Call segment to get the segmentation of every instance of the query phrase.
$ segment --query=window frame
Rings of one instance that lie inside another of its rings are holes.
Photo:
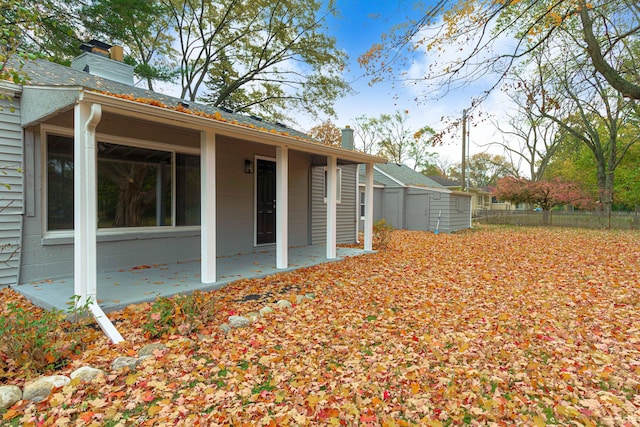
[[[342,188],[342,168],[337,166],[336,171],[337,188],[336,201],[337,204],[341,204]],[[323,201],[326,205],[327,201],[327,177],[328,171],[326,165],[323,169]]]
[[[157,234],[162,231],[171,233],[200,230],[202,225],[176,226],[176,154],[181,154],[201,156],[200,149],[184,146],[153,142],[145,140],[115,136],[101,133],[96,133],[96,142],[101,142],[171,153],[172,162],[171,169],[171,187],[172,195],[171,200],[172,224],[160,226],[97,228],[97,236],[127,235],[132,236],[143,234]],[[48,175],[47,171],[48,155],[48,135],[55,135],[74,139],[75,135],[73,129],[52,125],[42,124],[40,131],[41,183],[41,219],[42,234],[44,238],[66,238],[74,236],[74,229],[58,230],[49,230],[48,223]]]

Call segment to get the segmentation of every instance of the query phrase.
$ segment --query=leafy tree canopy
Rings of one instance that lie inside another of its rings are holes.
[[[334,115],[333,103],[352,89],[342,76],[348,56],[336,47],[336,39],[327,32],[327,17],[338,14],[333,1],[307,0],[223,0],[212,2],[201,0],[94,0],[85,2],[56,0],[26,0],[22,2],[5,1],[1,10],[5,21],[18,28],[11,36],[22,49],[40,53],[64,64],[78,54],[78,47],[82,41],[98,38],[114,44],[122,44],[126,54],[125,61],[133,65],[138,76],[152,89],[155,81],[170,81],[179,76],[181,97],[191,101],[200,100],[213,105],[260,116],[273,121],[292,121],[284,112],[294,110],[314,116],[319,114]],[[36,20],[23,20],[19,14],[22,9],[27,10]]]
[[[316,140],[321,142],[326,145],[337,146],[341,146],[342,136],[342,131],[329,119],[322,123],[310,129],[309,135]]]
[[[467,165],[467,177],[470,186],[479,188],[492,187],[496,185],[499,179],[508,176],[513,176],[517,174],[512,165],[505,157],[500,155],[487,153],[476,153],[470,157]],[[461,175],[460,171],[461,166],[460,162],[448,169],[449,178],[460,181]]]
[[[574,52],[584,52],[584,62],[590,64],[591,69],[599,73],[619,92],[629,98],[640,99],[640,78],[636,61],[628,61],[620,68],[621,58],[636,54],[640,24],[640,6],[635,0],[599,0],[588,2],[584,0],[439,0],[425,8],[420,18],[395,27],[358,59],[360,64],[372,78],[373,83],[384,80],[394,80],[403,83],[421,83],[425,89],[424,96],[446,93],[449,89],[465,86],[488,75],[495,76],[493,85],[489,85],[487,92],[496,87],[514,65],[541,47],[547,48],[552,45],[547,43],[557,35],[567,32],[573,34]],[[420,76],[407,72],[415,61],[426,54],[434,59]]]
[[[506,200],[515,203],[528,203],[537,206],[546,211],[551,209],[556,206],[569,205],[580,208],[588,208],[593,206],[593,200],[581,189],[580,185],[574,182],[565,181],[559,178],[555,178],[551,180],[537,181],[531,181],[526,179],[507,176],[499,180],[493,194],[499,200]]]

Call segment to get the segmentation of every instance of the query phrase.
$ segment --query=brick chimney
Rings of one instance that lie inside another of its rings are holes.
[[[341,144],[342,148],[344,148],[350,150],[354,150],[354,130],[347,125],[343,130],[342,128],[342,137]]]
[[[133,86],[134,84],[134,70],[133,66],[123,63],[123,49],[119,46],[115,46],[96,40],[91,40],[84,43],[80,46],[82,53],[77,57],[72,60],[71,68],[113,81]]]

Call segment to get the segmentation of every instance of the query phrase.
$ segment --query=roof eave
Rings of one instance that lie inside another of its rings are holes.
[[[318,144],[295,137],[267,131],[183,112],[133,101],[91,91],[83,91],[78,102],[90,102],[100,104],[104,110],[121,114],[125,110],[129,117],[136,117],[141,119],[173,124],[177,126],[201,131],[212,130],[217,134],[248,140],[272,146],[282,146],[313,154],[337,157],[344,160],[360,163],[379,163],[386,162],[386,159],[380,157],[353,151],[338,147]]]

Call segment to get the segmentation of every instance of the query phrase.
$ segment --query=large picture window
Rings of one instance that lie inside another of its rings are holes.
[[[103,142],[98,142],[97,183],[98,228],[109,228],[187,226],[200,224],[200,156]],[[73,167],[73,138],[49,134],[47,138],[47,227],[49,231],[73,229]]]

